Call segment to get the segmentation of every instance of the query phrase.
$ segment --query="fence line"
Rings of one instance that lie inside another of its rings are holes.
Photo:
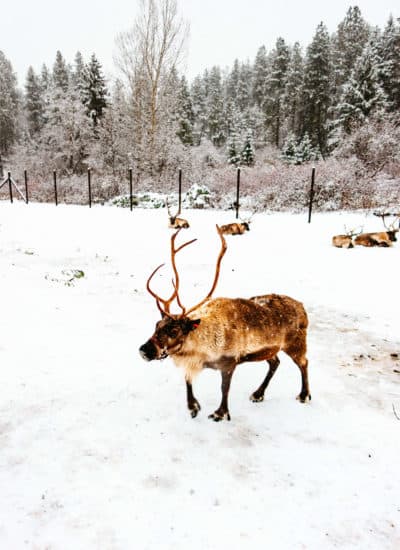
[[[29,203],[29,180],[27,170],[24,170],[24,175],[25,197],[15,181],[12,177],[10,172],[4,177],[2,182],[0,178],[0,190],[8,183],[10,202],[13,203],[13,188],[24,202]],[[236,219],[239,218],[241,185],[241,168],[236,168],[236,199],[233,203],[233,208],[235,209]],[[313,205],[313,201],[315,196],[315,168],[313,166],[311,176],[311,187],[309,192],[308,207],[308,222],[310,224]],[[130,210],[133,211],[133,171],[131,167],[127,170],[129,186],[129,200]],[[178,172],[178,216],[181,212],[182,206],[182,185],[183,173],[181,168]],[[87,172],[88,207],[92,208],[92,173],[90,167]],[[53,184],[54,202],[57,207],[59,203],[58,183],[57,176],[57,171],[53,170]],[[0,166],[2,171],[2,166]]]

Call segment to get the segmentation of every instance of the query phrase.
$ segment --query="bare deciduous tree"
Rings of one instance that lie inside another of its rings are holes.
[[[124,75],[130,88],[132,107],[132,116],[135,122],[135,132],[139,149],[147,151],[146,157],[151,169],[155,167],[155,144],[160,131],[161,120],[165,118],[165,110],[171,107],[171,82],[176,76],[176,71],[183,57],[188,30],[188,26],[178,15],[176,0],[141,0],[141,7],[140,12],[131,29],[118,35],[116,42],[118,51],[115,60],[117,65]]]

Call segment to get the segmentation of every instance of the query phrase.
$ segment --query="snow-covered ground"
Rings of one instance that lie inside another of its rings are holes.
[[[194,382],[194,391],[203,408],[194,420],[186,409],[183,373],[169,361],[145,363],[137,350],[152,333],[159,315],[153,298],[146,292],[145,281],[155,266],[169,259],[169,236],[165,210],[130,210],[0,202],[0,550],[154,550],[197,550],[270,548],[276,550],[362,549],[379,550],[400,548],[400,329],[399,290],[400,242],[389,248],[341,250],[330,246],[331,235],[343,232],[343,226],[381,229],[380,219],[360,213],[314,214],[310,225],[306,215],[256,214],[249,233],[239,237],[227,237],[228,247],[215,296],[245,297],[272,292],[284,293],[303,301],[309,315],[309,371],[312,402],[302,405],[294,399],[300,389],[300,370],[285,355],[262,403],[253,404],[248,398],[265,376],[266,363],[250,363],[239,366],[234,375],[230,395],[231,422],[212,423],[207,417],[220,403],[220,373],[206,370]],[[183,211],[192,227],[179,235],[180,242],[196,236],[199,240],[179,254],[182,298],[187,306],[197,303],[209,290],[220,245],[214,224],[233,221],[233,213],[213,211]],[[163,296],[171,291],[171,273],[165,266],[152,283]]]

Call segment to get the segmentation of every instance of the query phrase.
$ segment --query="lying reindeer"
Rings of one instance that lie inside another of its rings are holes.
[[[239,235],[243,234],[247,231],[250,231],[250,225],[254,212],[245,220],[241,220],[240,222],[234,222],[229,224],[221,225],[220,228],[223,234],[230,235]]]
[[[302,402],[311,399],[308,380],[308,361],[306,357],[306,339],[308,322],[307,315],[301,303],[289,297],[275,294],[254,297],[250,299],[234,298],[211,298],[218,281],[221,262],[227,247],[221,228],[217,227],[222,246],[218,257],[213,284],[207,296],[196,305],[187,310],[183,305],[179,296],[179,277],[174,256],[183,248],[193,242],[193,240],[183,244],[176,248],[175,243],[179,230],[171,237],[171,262],[175,278],[173,282],[174,290],[169,299],[163,299],[150,288],[150,282],[162,264],[155,269],[148,279],[146,287],[150,294],[154,297],[161,316],[150,339],[140,347],[140,353],[145,360],[159,360],[170,356],[177,366],[182,366],[185,370],[188,409],[193,418],[197,416],[201,406],[193,394],[192,383],[195,376],[205,368],[220,370],[222,378],[222,399],[219,407],[208,417],[215,421],[230,420],[228,405],[228,396],[232,375],[237,365],[246,362],[266,360],[269,364],[269,370],[263,382],[249,398],[255,403],[263,400],[265,391],[279,364],[278,353],[282,351],[289,355],[301,371],[302,385],[298,399]],[[172,314],[169,309],[175,298],[181,314]]]
[[[240,235],[250,230],[249,222],[236,222],[228,224],[222,225],[220,227],[222,234],[231,235]]]
[[[396,220],[388,227],[385,222],[385,215],[381,215],[383,223],[387,231],[378,232],[362,233],[357,236],[354,241],[355,244],[367,247],[371,247],[375,246],[382,247],[391,247],[393,243],[397,241],[396,234],[399,230],[394,228],[394,226],[397,220]]]
[[[350,249],[348,248],[354,248],[353,238],[361,233],[361,231],[349,230],[344,234],[336,235],[332,237],[332,244],[334,247]],[[346,226],[345,229],[346,231]]]
[[[168,199],[166,199],[166,204],[168,212],[169,220],[169,228],[177,229],[184,228],[189,228],[189,224],[187,220],[183,218],[177,217],[180,212],[178,211],[176,215],[173,215],[170,210],[170,206],[168,202]]]

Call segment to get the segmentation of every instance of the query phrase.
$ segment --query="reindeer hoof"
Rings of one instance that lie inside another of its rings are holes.
[[[257,395],[256,391],[255,393],[254,393],[250,396],[250,400],[255,403],[264,401],[264,395]]]
[[[229,412],[223,413],[223,414],[216,412],[214,412],[208,416],[208,418],[214,420],[216,423],[225,419],[229,421],[231,420],[231,418]]]
[[[311,401],[311,396],[310,394],[304,395],[300,394],[295,398],[298,400],[302,403],[304,403],[308,401]]]
[[[193,403],[189,409],[190,414],[192,418],[195,418],[200,410],[201,410],[201,406],[200,405],[197,401]]]

